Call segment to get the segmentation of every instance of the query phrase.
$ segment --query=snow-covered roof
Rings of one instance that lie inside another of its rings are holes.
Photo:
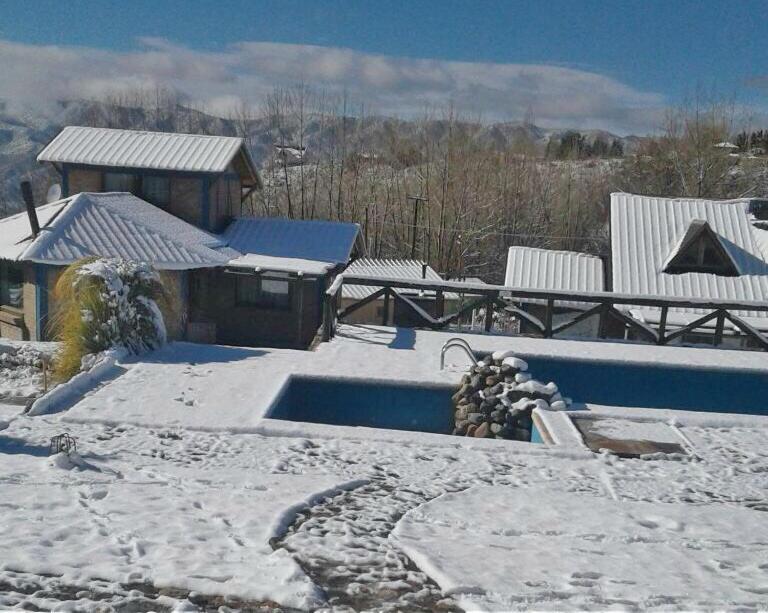
[[[255,168],[241,138],[231,137],[143,131],[67,126],[49,143],[37,157],[38,161],[117,167],[154,169],[159,170],[220,173],[225,171],[238,153],[242,151],[250,170],[257,180]]]
[[[721,201],[698,199],[672,199],[613,192],[611,196],[611,235],[613,291],[620,293],[647,296],[663,296],[724,299],[736,301],[768,301],[768,263],[761,247],[763,237],[757,238],[758,228],[753,228],[748,199]],[[696,272],[673,274],[664,272],[665,266],[696,219],[706,221],[732,260],[739,274],[735,277]]]
[[[189,269],[220,266],[227,264],[228,256],[217,250],[225,246],[219,239],[156,207],[130,193],[83,193],[37,208],[41,230],[37,237],[32,236],[26,211],[0,221],[0,257],[4,259],[36,262],[54,265],[66,265],[84,257],[94,256],[117,257],[148,262],[160,269]]]
[[[433,281],[439,281],[443,280],[437,272],[429,266],[424,267],[422,262],[414,260],[378,259],[361,258],[352,262],[343,273],[347,275],[372,276],[387,279],[409,279]],[[381,288],[367,286],[346,284],[342,285],[342,296],[346,298],[363,299]],[[408,290],[397,290],[407,294]]]
[[[523,289],[593,292],[604,291],[603,261],[598,257],[578,252],[552,250],[520,246],[509,247],[505,281],[505,286]]]
[[[311,274],[323,274],[338,265],[347,265],[360,229],[357,224],[316,220],[299,220],[279,218],[239,218],[231,223],[221,236],[230,248],[242,254],[230,260],[229,266],[243,268],[254,268]]]

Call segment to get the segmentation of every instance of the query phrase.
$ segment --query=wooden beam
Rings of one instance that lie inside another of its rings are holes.
[[[692,332],[704,324],[718,317],[719,311],[716,310],[703,316],[667,335],[666,340],[668,342],[685,334],[685,333]]]
[[[759,346],[768,351],[768,339],[765,334],[754,327],[738,316],[729,312],[725,312],[725,317],[746,335],[756,341]]]
[[[337,317],[340,321],[347,316],[373,301],[374,301],[383,296],[389,291],[389,288],[381,288],[368,296],[357,301],[337,313]]]
[[[553,336],[561,332],[590,317],[597,315],[602,314],[604,308],[602,304],[599,304],[583,312],[569,320],[560,324],[552,329],[549,336]]]

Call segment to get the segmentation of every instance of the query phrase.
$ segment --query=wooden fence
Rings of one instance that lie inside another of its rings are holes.
[[[343,275],[337,277],[325,294],[323,322],[323,340],[330,340],[335,334],[337,322],[370,302],[383,298],[385,307],[382,324],[386,324],[390,301],[394,301],[412,312],[424,327],[435,330],[444,329],[464,316],[478,309],[483,309],[483,326],[486,332],[492,331],[495,313],[516,317],[545,338],[552,338],[582,321],[594,316],[599,317],[598,338],[608,338],[609,322],[617,323],[635,334],[637,339],[660,345],[665,345],[714,321],[713,345],[722,345],[726,320],[763,350],[768,350],[768,337],[735,312],[768,313],[768,303],[652,296],[637,296],[607,292],[579,292],[532,290],[493,285],[438,281],[399,279],[384,279],[375,277]],[[416,290],[435,296],[436,304],[443,305],[445,293],[454,293],[472,297],[454,313],[432,315],[399,290]],[[374,292],[343,309],[339,308],[343,284],[373,287]],[[647,307],[659,309],[659,325],[651,326],[632,317],[627,313],[628,307]],[[667,326],[669,309],[694,309],[702,315],[682,326]],[[574,303],[578,303],[580,312],[568,320],[553,325],[555,310],[563,307],[573,309]],[[540,319],[521,308],[521,304],[532,302],[544,305],[544,318]]]

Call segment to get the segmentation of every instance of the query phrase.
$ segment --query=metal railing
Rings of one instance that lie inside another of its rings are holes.
[[[768,350],[768,337],[743,318],[745,312],[751,317],[760,313],[768,313],[768,303],[763,302],[631,295],[608,292],[581,292],[546,290],[533,290],[495,285],[404,279],[384,279],[375,277],[342,274],[337,277],[325,293],[323,321],[323,341],[329,341],[335,334],[337,322],[371,302],[383,297],[385,305],[382,325],[387,324],[389,302],[393,301],[410,312],[421,326],[434,330],[442,330],[473,312],[481,311],[484,331],[491,332],[497,315],[516,317],[542,338],[552,338],[568,330],[580,322],[592,317],[599,318],[597,338],[619,338],[610,334],[610,329],[620,329],[635,335],[634,339],[664,346],[688,333],[700,332],[704,325],[714,323],[712,337],[714,346],[722,345],[727,322],[761,349]],[[371,294],[343,308],[339,308],[343,284],[376,288]],[[434,297],[439,312],[432,315],[400,290],[415,290]],[[632,307],[647,307],[659,310],[659,324],[653,326],[632,317],[627,311]],[[701,316],[683,325],[668,325],[669,312],[676,309],[693,310]],[[473,296],[453,313],[443,314],[444,296],[449,293]],[[554,317],[557,308],[574,310],[573,303],[579,303],[579,314],[555,324]],[[521,308],[526,302],[543,304],[543,319],[539,318]]]

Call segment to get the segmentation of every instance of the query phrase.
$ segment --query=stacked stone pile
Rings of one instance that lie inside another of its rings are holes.
[[[459,388],[452,398],[455,412],[454,435],[526,441],[531,441],[533,408],[548,410],[566,410],[566,403],[554,383],[543,384],[535,379],[527,372],[528,366],[526,362],[514,356],[512,352],[496,352],[485,357],[462,378]]]

